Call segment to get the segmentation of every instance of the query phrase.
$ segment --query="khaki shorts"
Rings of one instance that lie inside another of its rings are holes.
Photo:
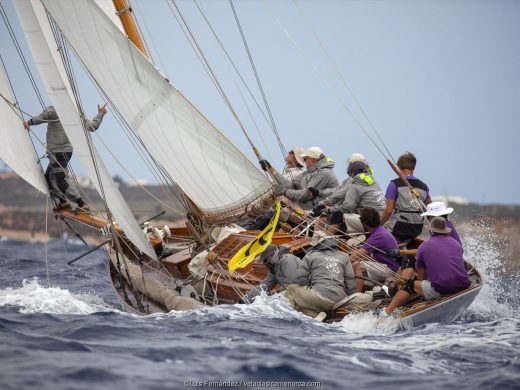
[[[425,299],[430,300],[435,299],[440,297],[440,294],[436,291],[434,289],[431,284],[432,283],[428,280],[422,280],[421,285]]]
[[[385,264],[379,263],[375,261],[364,261],[362,265],[366,268],[368,278],[375,280],[379,282],[383,282],[389,277],[395,276],[395,273],[389,268]]]
[[[290,306],[308,316],[314,318],[318,313],[330,311],[335,303],[320,296],[315,289],[297,285],[291,283],[287,288],[284,294]]]

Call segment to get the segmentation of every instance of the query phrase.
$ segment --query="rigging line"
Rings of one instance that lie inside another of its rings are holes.
[[[191,38],[190,45],[193,40],[193,44],[197,47],[199,58],[203,63],[204,67],[208,73],[218,91],[238,124],[251,147],[260,161],[261,155],[254,145],[247,131],[238,116],[217,78],[203,52],[199,44],[177,5],[175,0],[172,1],[183,23]],[[170,5],[172,12],[180,24],[180,22]]]
[[[115,234],[116,230],[112,216],[112,214],[109,210],[103,184],[101,178],[97,161],[94,155],[92,140],[86,127],[84,115],[82,115],[82,111],[80,111],[80,115],[84,133],[92,160],[101,192],[101,196],[107,212],[107,217],[115,244],[118,250],[122,253],[121,245],[119,236]],[[79,93],[77,89],[71,62],[70,59],[63,35],[57,26],[54,21],[55,29],[55,38],[58,43],[60,42],[59,38],[61,37],[62,47],[61,45],[60,55],[64,64],[74,97],[80,110],[81,107],[81,101]],[[52,19],[48,13],[49,23],[51,23]],[[126,261],[123,255],[123,261],[126,266]],[[128,275],[128,268],[127,270],[127,277]]]
[[[248,92],[257,107],[268,125],[276,136],[276,132],[272,124],[267,117],[264,111],[260,106],[258,102],[254,96],[251,90],[244,79],[242,75],[231,58],[210,22],[197,0],[194,1],[198,8],[206,23],[212,32],[213,35],[222,51],[225,55],[239,77],[242,83]],[[278,137],[279,146],[281,142]],[[249,112],[249,107],[246,106]]]
[[[280,138],[278,130],[264,91],[262,84],[251,53],[244,33],[241,25],[234,5],[233,0],[229,0],[229,3],[233,12],[235,20],[237,24],[241,37],[249,59],[252,68],[260,91],[265,105],[270,119],[282,153],[284,157],[286,155],[286,151]]]
[[[15,114],[19,116],[19,112],[25,112],[20,109],[20,108],[16,107],[14,103],[10,102],[4,95],[0,93],[0,97],[4,100]],[[26,130],[30,132],[38,142],[44,149],[46,154],[49,155],[49,151],[46,146],[46,145],[36,134],[30,127]],[[46,122],[51,122],[49,121],[43,121]],[[32,143],[32,139],[31,137],[31,141]]]
[[[271,154],[263,136],[250,108],[240,87],[236,80],[234,80],[234,83],[243,103],[247,111],[255,129],[257,134],[261,141],[265,150],[266,150],[268,155],[271,160],[273,156]],[[232,73],[231,71],[229,62],[226,62],[226,64],[230,73]],[[272,128],[269,123],[268,121],[268,125]]]
[[[50,280],[49,270],[48,261],[48,213],[49,201],[49,197],[46,197],[45,216],[45,242],[44,246],[45,256],[45,260],[47,279],[49,289],[51,287]]]
[[[110,99],[102,93],[108,101],[109,101],[115,115],[116,120],[122,129],[130,143],[152,175],[158,182],[163,184],[162,188],[167,197],[175,197],[175,193],[168,180],[160,171],[159,167],[157,167],[151,157],[150,153],[147,149],[138,135],[134,133],[127,122],[114,107]],[[170,189],[171,193],[166,192],[166,188]],[[182,206],[182,200],[179,200]]]
[[[19,101],[8,73],[2,56],[0,54],[0,60],[2,64],[3,68],[13,96],[16,102],[13,103],[9,102],[7,98],[2,94],[0,92],[0,95],[13,110],[23,123],[24,119],[23,112],[20,107]],[[33,139],[29,136],[31,143],[36,154],[38,154]],[[41,165],[41,161],[39,158],[38,163],[43,171],[43,166]]]
[[[53,28],[53,32],[56,42],[58,43],[60,56],[62,60],[69,82],[72,93],[76,102],[84,134],[96,175],[101,193],[101,196],[107,213],[109,210],[103,183],[99,170],[98,162],[95,156],[94,149],[90,135],[90,131],[86,127],[85,117],[83,112],[81,99],[77,85],[72,65],[67,47],[63,35],[54,21],[47,12],[49,23]]]
[[[166,73],[166,68],[161,56],[160,51],[155,44],[155,40],[151,39],[144,39],[144,34],[142,34],[142,31],[139,31],[142,36],[141,40],[145,46],[150,58],[150,62],[155,63],[153,59],[152,52],[148,46],[148,42],[151,42],[152,47],[154,50],[154,52],[158,59],[161,66],[164,70],[164,74],[168,79],[168,75]],[[136,20],[136,24],[137,26],[144,25],[145,30],[148,37],[152,36],[145,17],[144,16],[144,12],[142,11],[138,1],[134,1],[132,7],[134,6],[137,8],[137,12],[131,12]],[[137,22],[137,19],[139,19],[139,22]]]
[[[393,271],[385,265],[381,263],[374,259],[371,255],[367,253],[368,254],[360,253],[360,260],[373,262],[377,263],[376,268],[380,265],[383,267],[379,267],[384,270],[388,269],[394,277],[402,278],[402,276]],[[358,248],[357,246],[349,245],[346,240],[340,237],[336,236],[330,236],[340,243],[344,244],[349,250],[357,250]],[[365,244],[382,253],[386,254],[384,251],[369,244]],[[319,217],[318,217],[313,220],[307,222],[313,225],[316,223]],[[326,228],[330,226],[330,225],[326,223],[322,226]],[[332,250],[332,247],[327,245],[323,245],[328,248]],[[305,224],[305,221],[301,222]]]
[[[61,221],[62,223],[61,219],[58,223],[58,228],[60,236],[60,241],[62,241],[62,243],[63,249],[65,253],[65,257],[68,262],[69,259],[68,252],[66,246],[67,241],[64,237],[64,233],[62,229],[62,226]]]
[[[287,36],[291,43],[295,46],[311,68],[318,76],[321,81],[330,89],[332,93],[338,100],[341,106],[347,111],[358,126],[365,134],[376,148],[382,155],[386,159],[388,158],[382,149],[368,132],[366,128],[363,125],[356,117],[352,111],[333,87],[308,56],[301,46],[297,43],[288,31],[274,15],[268,7],[267,11]]]
[[[138,182],[138,181],[124,166],[117,158],[113,153],[111,149],[107,146],[102,137],[98,135],[98,137],[103,145],[107,151],[118,164],[123,169],[126,174],[136,182],[137,186],[143,190],[145,192],[152,198],[157,201],[170,210],[179,215],[183,215],[180,211],[173,208],[167,204],[163,202],[147,189],[146,190],[145,186]]]
[[[87,69],[87,73],[98,91],[110,104],[110,106],[115,114],[114,116],[134,148],[157,181],[164,184],[164,186],[170,190],[170,195],[165,190],[165,195],[173,200],[175,198],[186,211],[190,208],[187,203],[172,186],[175,182],[162,166],[152,155],[138,134],[133,131],[131,127],[114,105],[111,100],[101,87],[96,82],[91,74]]]
[[[237,114],[219,82],[204,54],[194,35],[176,4],[174,0],[172,1],[178,13],[175,13],[170,3],[167,3],[172,13],[176,19],[187,40],[204,69],[233,116],[236,122],[237,122],[258,160],[262,160],[263,158],[258,150],[253,143],[247,131],[240,120]],[[265,174],[269,181],[268,173]],[[203,194],[208,195],[204,190]],[[213,197],[213,194],[209,195]]]
[[[128,123],[114,107],[115,117],[121,127],[134,148],[144,163],[157,181],[163,184],[161,188],[167,198],[174,200],[176,199],[179,204],[184,208],[184,211],[188,210],[188,205],[184,200],[175,190],[172,186],[174,183],[173,179],[167,174],[165,174],[164,168],[153,157],[144,144],[141,138],[133,131]],[[101,94],[106,97],[107,101],[111,102],[111,100],[103,93]],[[140,184],[136,178],[133,179],[139,186]],[[133,178],[133,176],[128,172],[126,173]],[[182,212],[177,210],[178,214]],[[113,107],[112,102],[111,107]]]
[[[326,48],[323,42],[318,35],[316,31],[313,27],[309,19],[298,4],[298,0],[293,0],[293,3],[300,14],[304,20],[306,25],[311,31],[314,37],[318,43],[320,47],[340,78],[342,82],[344,87],[348,92],[353,99],[374,132],[390,157],[394,161],[392,155],[388,149],[385,143],[382,139],[378,131],[373,124],[360,102],[354,94],[343,73]]]
[[[13,42],[20,58],[27,75],[43,110],[45,108],[45,104],[29,66],[26,60],[15,33],[9,20],[6,12],[1,1],[0,2],[0,13]]]
[[[19,111],[23,111],[17,107],[12,103],[4,96],[0,92],[0,96],[5,101],[15,114],[19,116]],[[30,127],[28,130],[45,150],[46,154],[50,156],[51,154],[47,148],[46,144],[39,138]],[[72,168],[72,166],[68,166],[71,174],[68,176],[72,176],[76,185],[83,196],[86,197],[86,193],[82,190],[80,186],[76,176]],[[63,169],[65,169],[58,160],[54,161]],[[32,137],[30,137],[34,149],[36,150]],[[40,167],[41,165],[41,157],[39,160]],[[42,121],[45,122],[54,122],[53,120],[51,121]],[[51,158],[53,157],[49,157],[49,159]],[[43,172],[43,166],[42,169]]]

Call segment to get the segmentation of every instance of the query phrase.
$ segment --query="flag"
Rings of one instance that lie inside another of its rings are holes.
[[[243,268],[252,262],[256,256],[264,251],[270,244],[277,225],[281,209],[280,202],[277,202],[275,213],[268,225],[255,239],[240,249],[228,263],[228,268],[229,272],[233,272],[239,268]]]

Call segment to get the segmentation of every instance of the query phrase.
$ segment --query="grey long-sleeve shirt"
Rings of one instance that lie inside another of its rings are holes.
[[[264,280],[257,286],[248,292],[242,299],[246,302],[250,302],[263,290],[267,292],[271,291],[277,284],[281,284],[283,290],[290,284],[294,283],[297,275],[298,268],[302,260],[294,255],[288,253],[280,255],[278,251],[273,254],[273,256],[270,261],[273,266],[274,273],[270,270]]]
[[[327,239],[316,246],[313,251],[307,254],[303,259],[299,269],[296,284],[302,286],[311,285],[314,290],[322,297],[336,303],[355,291],[355,277],[351,263],[347,254],[338,250],[338,244],[336,240],[332,239]]]
[[[320,197],[313,200],[311,195],[307,190],[307,188],[312,187],[320,190],[338,187],[339,182],[333,170],[335,163],[330,159],[324,158],[315,164],[315,165],[293,180],[287,179],[277,172],[273,175],[277,182],[286,188],[285,195],[288,199],[298,202],[304,210],[309,210],[322,199]]]
[[[73,148],[69,140],[53,106],[49,106],[40,114],[34,117],[29,120],[29,125],[37,125],[48,122],[46,138],[48,152],[52,153],[67,152],[72,152]],[[85,126],[90,131],[94,131],[98,129],[104,116],[98,113],[92,120],[85,119]]]
[[[386,206],[386,199],[379,185],[374,181],[370,185],[359,176],[361,175],[356,175],[350,185],[347,185],[343,201],[333,206],[333,210],[339,210],[346,214],[358,213],[359,209],[366,207],[371,207],[376,209],[381,214],[384,210]]]

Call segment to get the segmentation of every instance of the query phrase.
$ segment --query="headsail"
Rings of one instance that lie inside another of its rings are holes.
[[[48,188],[36,153],[30,141],[29,135],[22,125],[22,121],[4,100],[0,98],[0,140],[0,158],[15,172],[26,181],[42,193],[48,194]],[[0,67],[0,93],[12,103],[14,100],[11,95],[6,76],[2,67]]]
[[[266,177],[179,92],[153,66],[127,39],[94,2],[84,0],[69,2],[53,0],[42,0],[45,6],[56,22],[82,62],[117,109],[139,135],[147,148],[173,179],[206,215],[236,209],[258,198],[270,190],[270,183]]]
[[[71,88],[48,21],[45,10],[39,1],[33,0],[29,2],[15,1],[16,11],[35,61],[48,93],[58,114],[70,141],[74,148],[74,153],[80,160],[89,177],[91,178],[99,193],[104,195],[110,210],[130,241],[150,257],[155,259],[156,255],[147,238],[139,227],[137,222],[101,159],[92,144],[93,151],[92,156],[85,136],[81,120],[74,100],[71,95]]]

